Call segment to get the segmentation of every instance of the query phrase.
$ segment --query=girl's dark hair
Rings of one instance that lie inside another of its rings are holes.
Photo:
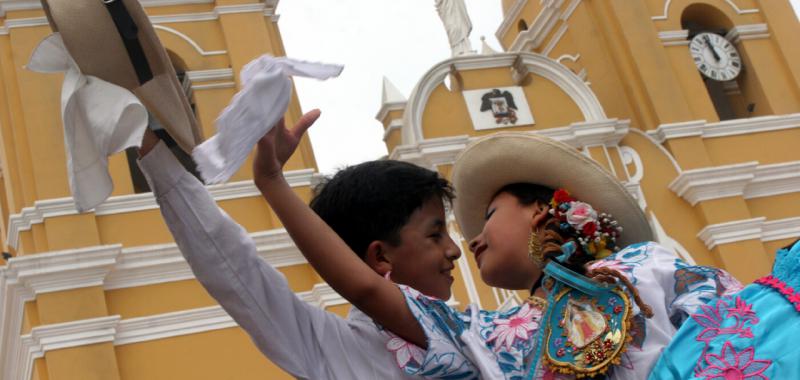
[[[521,205],[531,205],[537,203],[544,205],[549,205],[555,191],[547,187],[540,185],[528,183],[515,183],[504,186],[495,194],[508,193],[514,196]],[[556,218],[551,217],[544,223],[545,236],[544,241],[541,242],[545,259],[553,260],[561,254],[561,245],[569,241],[574,240],[574,238],[563,233]],[[568,261],[561,264],[574,271],[580,274],[587,274],[584,265],[588,262],[594,260],[594,257],[587,255],[582,249],[580,245],[576,243],[576,252],[572,254]]]
[[[315,188],[315,194],[309,206],[335,231],[354,252],[363,258],[370,243],[377,240],[385,241],[394,246],[401,245],[400,229],[407,224],[411,214],[430,199],[440,199],[448,206],[454,197],[454,193],[450,183],[436,172],[405,162],[390,160],[376,160],[354,165],[341,170]]]

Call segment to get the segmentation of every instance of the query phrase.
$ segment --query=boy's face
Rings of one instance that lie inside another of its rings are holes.
[[[407,223],[401,228],[400,233],[401,243],[395,247],[388,244],[384,245],[386,249],[385,257],[391,264],[391,278],[394,282],[410,286],[426,295],[445,300],[450,298],[453,280],[452,271],[455,267],[454,261],[460,257],[461,252],[458,246],[452,239],[447,230],[444,205],[440,198],[430,198],[421,207],[412,213]]]

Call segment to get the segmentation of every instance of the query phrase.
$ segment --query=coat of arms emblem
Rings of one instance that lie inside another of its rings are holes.
[[[517,107],[514,101],[513,95],[508,91],[501,91],[498,89],[493,89],[492,91],[488,92],[481,97],[482,102],[480,112],[491,111],[498,125],[516,124],[518,118],[516,113]]]

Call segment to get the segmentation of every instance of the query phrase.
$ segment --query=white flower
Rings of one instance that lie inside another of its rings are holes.
[[[597,220],[597,213],[589,204],[584,202],[575,201],[571,202],[569,210],[567,210],[566,215],[567,222],[575,228],[580,231],[586,223]]]
[[[528,340],[533,336],[532,332],[536,330],[539,326],[539,321],[542,315],[542,311],[537,308],[532,308],[526,302],[510,319],[497,319],[493,321],[496,327],[487,340],[487,342],[497,341],[497,349],[503,346],[510,350],[517,339]]]
[[[386,343],[386,348],[395,355],[396,362],[400,368],[404,368],[408,363],[412,361],[418,365],[422,365],[425,355],[425,351],[419,347],[393,334],[389,335],[393,337]]]

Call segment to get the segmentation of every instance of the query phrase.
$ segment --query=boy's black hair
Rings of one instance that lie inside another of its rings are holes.
[[[412,213],[430,199],[442,199],[446,206],[453,200],[454,193],[450,183],[436,172],[406,162],[390,160],[379,160],[362,163],[342,169],[317,187],[310,206],[344,241],[353,251],[363,258],[370,243],[377,240],[385,241],[394,246],[401,245],[400,230],[408,221]]]

